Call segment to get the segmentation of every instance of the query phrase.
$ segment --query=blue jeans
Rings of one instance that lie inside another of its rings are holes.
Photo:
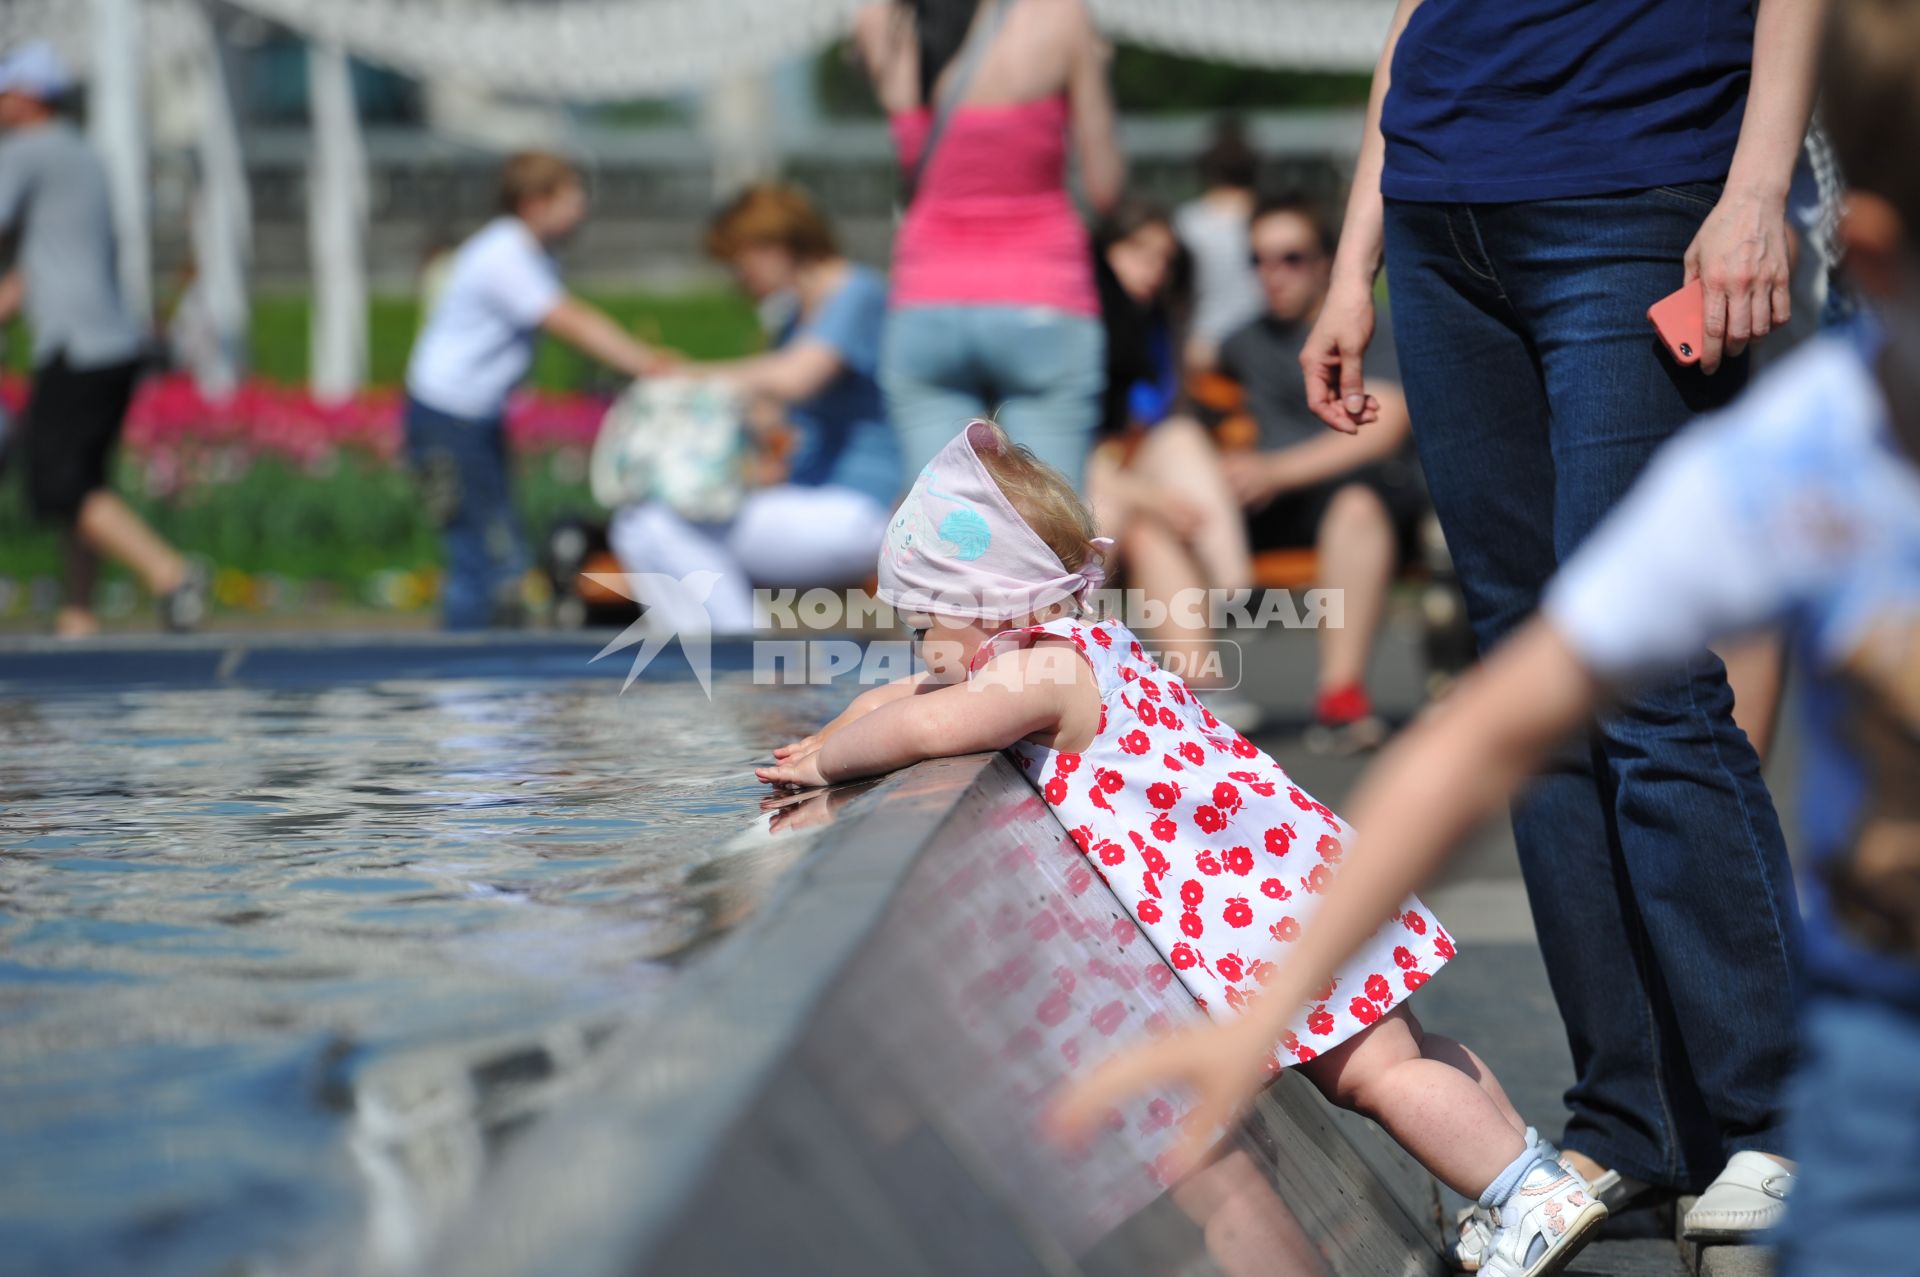
[[[1809,997],[1804,1016],[1806,1055],[1793,1086],[1787,1152],[1800,1162],[1776,1261],[1778,1277],[1877,1277],[1920,1270],[1912,1234],[1920,1209],[1920,1033],[1920,1017],[1887,1004],[1821,992]]]
[[[993,417],[1012,438],[1081,487],[1098,417],[1105,378],[1105,331],[1098,319],[1043,308],[1008,306],[920,306],[889,313],[881,363],[881,381],[909,482],[973,417]]]
[[[443,550],[443,623],[448,630],[482,629],[502,618],[517,617],[520,600],[519,584],[530,560],[509,493],[508,462],[502,422],[461,419],[409,399],[406,415],[406,444],[409,461],[420,484],[424,507],[441,534]]]
[[[1755,752],[1731,718],[1732,698],[1720,660],[1704,652],[1685,669],[1630,688],[1590,730],[1565,746],[1513,806],[1514,829],[1536,928],[1576,1068],[1564,1143],[1609,1168],[1668,1187],[1699,1188],[1734,1151],[1779,1151],[1779,1097],[1796,1055],[1793,997],[1798,911],[1784,840]],[[1388,201],[1385,242],[1396,344],[1420,456],[1483,652],[1535,612],[1545,583],[1640,475],[1655,450],[1699,413],[1725,405],[1744,385],[1745,359],[1730,361],[1713,378],[1672,364],[1658,349],[1644,311],[1683,280],[1682,255],[1719,194],[1714,183],[1599,197],[1469,206]]]

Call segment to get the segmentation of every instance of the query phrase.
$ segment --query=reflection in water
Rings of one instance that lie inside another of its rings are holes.
[[[604,683],[419,682],[318,690],[153,691],[13,701],[0,708],[0,1140],[0,1230],[9,1240],[0,1271],[171,1274],[247,1271],[359,1235],[355,1264],[388,1269],[410,1258],[477,1176],[490,1146],[577,1084],[609,1024],[635,1014],[691,954],[753,909],[805,841],[769,838],[751,765],[831,712],[836,692],[720,684],[711,704],[690,684],[640,685],[623,698]]]

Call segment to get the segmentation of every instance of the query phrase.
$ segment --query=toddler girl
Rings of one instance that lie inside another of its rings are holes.
[[[1236,1015],[1257,993],[1270,967],[1256,957],[1268,943],[1293,939],[1338,869],[1348,831],[1335,813],[1294,784],[1276,762],[1204,708],[1181,680],[1159,669],[1124,625],[1084,615],[1081,598],[1104,579],[1090,518],[1068,481],[986,422],[974,421],[933,459],[891,521],[879,566],[879,595],[918,633],[925,672],[865,693],[816,735],[779,749],[758,777],[782,788],[808,788],[884,772],[930,758],[1006,748],[1198,1002],[1214,1016]],[[1403,1002],[1455,954],[1449,935],[1414,899],[1292,1020],[1269,1067],[1296,1066],[1331,1102],[1373,1118],[1440,1181],[1486,1208],[1463,1230],[1462,1262],[1502,1277],[1559,1272],[1607,1213],[1518,1116],[1483,1062],[1458,1043],[1425,1032]]]

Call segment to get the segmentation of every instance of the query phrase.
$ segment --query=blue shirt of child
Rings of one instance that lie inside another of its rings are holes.
[[[901,492],[901,464],[877,378],[887,303],[885,279],[868,267],[853,264],[842,283],[809,314],[796,316],[782,331],[776,344],[783,346],[796,341],[814,341],[832,348],[842,363],[841,371],[820,393],[788,406],[788,417],[800,437],[790,465],[790,482],[805,486],[836,485],[867,493],[890,511]]]
[[[1604,194],[1678,183],[1725,179],[1737,139],[1747,96],[1754,31],[1754,0],[1425,0],[1413,13],[1397,44],[1381,125],[1386,151],[1381,190],[1389,198],[1430,202],[1510,202]]]
[[[1920,460],[1899,445],[1869,361],[1873,338],[1856,333],[1815,339],[1764,377],[1734,407],[1689,429],[1664,450],[1641,482],[1554,580],[1543,606],[1549,621],[1596,674],[1612,677],[1682,661],[1716,638],[1769,624],[1785,628],[1794,658],[1806,734],[1800,795],[1807,974],[1815,986],[1920,1010],[1920,725]]]

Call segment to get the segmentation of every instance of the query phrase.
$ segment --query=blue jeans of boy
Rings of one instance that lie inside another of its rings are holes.
[[[443,538],[443,624],[449,630],[483,629],[518,608],[518,585],[530,562],[523,536],[510,500],[508,462],[502,422],[461,419],[409,399],[406,415],[406,444],[409,461],[421,486],[423,504]]]
[[[1785,1224],[1779,1233],[1778,1277],[1873,1277],[1917,1270],[1913,1227],[1920,1214],[1920,1034],[1920,1015],[1911,1009],[1864,997],[1817,990],[1809,996],[1803,1017],[1807,1047],[1802,1069],[1793,1083],[1788,1152],[1799,1164]]]
[[[1564,1145],[1608,1167],[1663,1186],[1698,1189],[1738,1150],[1780,1151],[1780,1096],[1795,1059],[1793,979],[1799,914],[1782,833],[1753,748],[1731,718],[1732,700],[1721,661],[1704,652],[1685,669],[1630,688],[1588,732],[1567,744],[1513,806],[1514,829],[1534,920],[1575,1066]],[[1387,202],[1385,250],[1396,343],[1420,456],[1483,652],[1536,612],[1545,583],[1633,483],[1657,448],[1698,414],[1725,405],[1744,385],[1746,360],[1730,360],[1714,377],[1673,364],[1657,346],[1645,309],[1681,285],[1683,254],[1720,191],[1705,183],[1605,196],[1498,205]],[[1621,607],[1660,607],[1652,597],[1620,600]]]

